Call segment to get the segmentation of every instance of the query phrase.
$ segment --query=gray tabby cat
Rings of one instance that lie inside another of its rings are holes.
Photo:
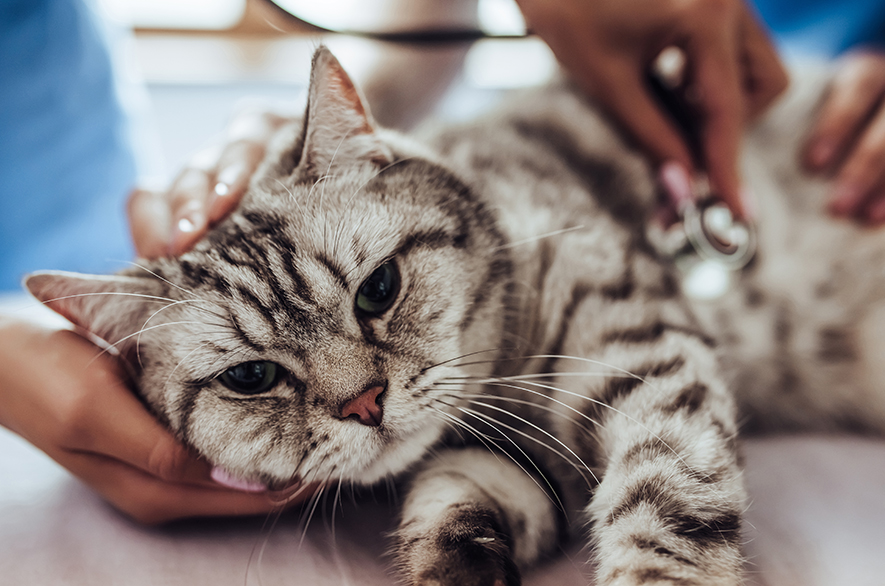
[[[402,579],[410,585],[514,586],[523,570],[549,554],[570,534],[589,539],[600,584],[737,584],[741,582],[741,514],[747,505],[736,444],[738,411],[730,387],[755,426],[857,423],[878,430],[885,419],[881,365],[874,360],[883,330],[868,318],[883,284],[883,235],[817,218],[824,186],[805,184],[792,164],[797,123],[809,108],[786,107],[757,131],[749,146],[766,164],[747,162],[762,204],[761,252],[733,292],[715,304],[692,303],[682,294],[674,266],[651,247],[645,235],[657,194],[649,166],[583,99],[564,86],[549,87],[475,123],[410,139],[376,128],[358,92],[333,56],[321,47],[314,57],[306,116],[282,132],[237,212],[181,258],[153,260],[115,277],[42,272],[27,279],[29,291],[73,322],[111,343],[137,371],[138,390],[157,416],[199,453],[237,478],[278,486],[299,482],[372,484],[391,477],[409,479],[395,546]],[[792,208],[774,195],[789,183]],[[854,261],[832,252],[851,249]]]

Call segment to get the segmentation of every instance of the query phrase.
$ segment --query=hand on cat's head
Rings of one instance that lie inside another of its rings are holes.
[[[166,256],[176,256],[188,250],[205,235],[209,227],[224,219],[238,204],[245,192],[249,181],[265,154],[266,148],[272,136],[288,120],[282,116],[260,109],[250,108],[235,116],[220,142],[207,148],[196,155],[188,166],[180,172],[169,188],[165,191],[142,188],[135,189],[130,195],[128,205],[128,216],[134,244],[138,256],[151,259]]]

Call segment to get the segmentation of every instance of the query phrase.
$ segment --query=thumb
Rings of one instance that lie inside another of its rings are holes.
[[[92,401],[78,426],[80,431],[66,447],[73,451],[88,452],[116,459],[143,471],[152,476],[168,482],[210,484],[210,465],[190,452],[186,446],[179,441],[150,413],[121,380],[108,375],[102,383],[101,396]]]

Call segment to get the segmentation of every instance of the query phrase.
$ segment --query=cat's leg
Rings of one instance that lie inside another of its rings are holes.
[[[591,532],[591,548],[596,562],[598,583],[602,586],[644,584],[740,584],[741,578],[740,525],[746,497],[738,460],[736,440],[737,429],[734,402],[722,378],[715,342],[704,334],[663,267],[651,258],[635,252],[625,268],[610,273],[621,276],[610,285],[574,283],[571,295],[562,295],[562,310],[549,301],[551,316],[542,359],[547,361],[531,370],[554,377],[550,406],[557,411],[548,426],[565,445],[570,446],[594,473],[598,483],[576,506],[582,507]]]
[[[635,376],[612,376],[594,384],[588,396],[596,399],[581,409],[597,426],[593,435],[576,438],[601,480],[584,512],[592,523],[592,535],[599,585],[677,584],[734,585],[741,583],[740,526],[746,499],[735,444],[736,429],[733,404],[718,374],[716,358],[702,338],[680,328],[654,326],[650,329],[627,329],[621,341],[609,345],[599,361],[621,365]]]
[[[479,448],[445,451],[433,460],[414,478],[403,509],[401,524],[396,534],[397,561],[406,583],[412,586],[515,586],[521,583],[518,567],[529,565],[558,542],[558,511],[537,480],[501,455]]]

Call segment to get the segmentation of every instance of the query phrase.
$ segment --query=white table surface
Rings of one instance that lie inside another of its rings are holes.
[[[10,432],[0,429],[0,585],[193,585],[391,586],[396,582],[386,575],[385,536],[395,517],[394,506],[371,501],[345,505],[331,524],[328,513],[318,512],[306,533],[302,531],[300,511],[288,511],[275,523],[263,518],[191,521],[160,528],[145,528],[130,522],[47,457]],[[756,439],[744,442],[748,465],[746,474],[752,500],[744,526],[749,583],[770,586],[879,586],[885,582],[885,440],[805,436]],[[525,586],[575,586],[589,583],[588,569],[578,547],[526,576]],[[0,297],[0,310],[42,319],[43,313],[22,297]]]

